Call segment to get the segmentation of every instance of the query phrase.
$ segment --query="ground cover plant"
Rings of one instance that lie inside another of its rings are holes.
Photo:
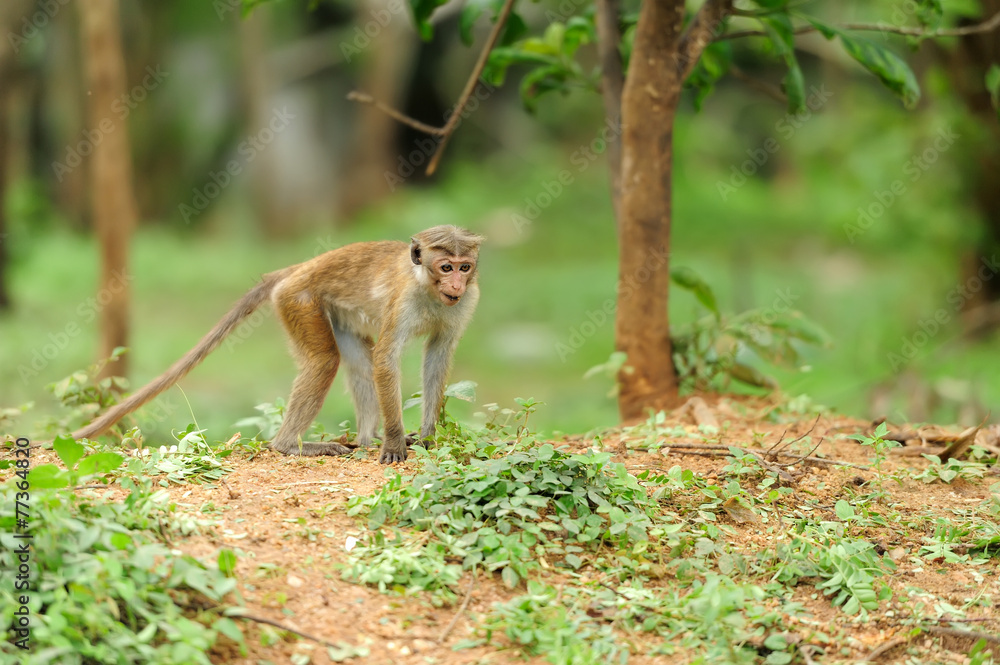
[[[979,445],[962,461],[896,455],[890,429],[827,415],[806,419],[771,399],[711,399],[716,425],[697,424],[691,409],[659,414],[633,426],[554,440],[537,437],[529,423],[542,404],[525,398],[509,408],[486,404],[482,428],[442,419],[434,448],[415,447],[403,466],[385,470],[363,449],[349,459],[295,459],[276,455],[239,433],[213,444],[194,424],[177,431],[172,446],[146,445],[139,430],[129,430],[119,446],[57,440],[54,451],[39,450],[31,476],[38,490],[38,566],[34,657],[60,662],[505,662],[525,658],[554,663],[721,662],[743,663],[904,662],[960,658],[988,664],[999,642],[994,609],[999,597],[1000,485],[991,471],[997,456]],[[268,427],[281,407],[261,407],[263,415],[242,425]],[[15,530],[12,510],[3,517],[7,540]],[[466,383],[450,391],[465,400],[473,388]],[[19,657],[8,643],[4,657]]]

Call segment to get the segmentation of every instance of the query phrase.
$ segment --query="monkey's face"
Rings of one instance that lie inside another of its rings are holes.
[[[431,272],[436,288],[438,296],[443,303],[449,306],[457,304],[465,293],[475,274],[476,266],[476,258],[468,256],[453,256],[444,255],[435,258],[431,264]]]

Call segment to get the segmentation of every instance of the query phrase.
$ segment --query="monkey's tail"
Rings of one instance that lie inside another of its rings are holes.
[[[268,299],[274,287],[287,271],[283,270],[265,275],[262,281],[241,298],[214,328],[193,348],[164,373],[120,403],[116,405],[88,425],[72,433],[73,439],[92,438],[105,432],[125,416],[139,408],[176,383],[220,345],[227,336],[246,318]]]

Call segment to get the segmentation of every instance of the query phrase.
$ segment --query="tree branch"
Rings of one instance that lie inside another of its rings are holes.
[[[346,96],[348,100],[371,105],[375,107],[398,122],[424,133],[436,136],[442,136],[444,133],[444,129],[426,124],[410,117],[375,99],[370,94],[353,91]]]
[[[732,0],[707,0],[698,11],[693,19],[681,37],[678,49],[679,67],[682,73],[682,80],[687,78],[692,72],[705,48],[716,39],[715,34],[728,16],[733,12]]]
[[[487,63],[490,54],[501,36],[507,19],[512,11],[515,0],[505,0],[504,4],[499,13],[490,35],[468,80],[457,105],[443,128],[444,132],[435,152],[431,158],[426,171],[426,175],[432,175],[435,171],[444,149],[452,134],[461,120],[461,116]]]
[[[444,127],[438,128],[412,118],[375,99],[368,94],[353,91],[347,95],[349,100],[372,105],[399,122],[424,133],[439,137],[439,141],[427,167],[426,174],[431,175],[435,172],[445,146],[461,120],[461,116],[487,63],[489,55],[499,39],[507,19],[512,11],[515,0],[505,0],[488,39],[464,88],[454,109]]]
[[[954,37],[989,32],[1000,26],[1000,11],[989,19],[980,23],[957,28],[928,30],[919,27],[897,26],[889,24],[854,23],[837,26],[838,30],[853,31],[879,31],[885,33],[927,38]],[[766,36],[766,32],[759,30],[744,30],[724,34],[715,38],[721,40],[757,36]],[[796,27],[793,32],[798,35],[818,31],[816,27],[810,24]]]

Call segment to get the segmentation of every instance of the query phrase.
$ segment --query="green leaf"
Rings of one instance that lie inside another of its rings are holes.
[[[413,11],[414,19],[419,33],[422,39],[429,40],[433,37],[433,27],[429,20],[434,11],[440,6],[446,4],[447,0],[410,0],[410,4]]]
[[[913,108],[920,99],[920,90],[915,76],[906,62],[892,51],[866,39],[850,36],[841,32],[839,37],[846,52],[900,98],[906,108]]]
[[[124,457],[116,453],[107,452],[92,454],[81,461],[77,469],[78,473],[82,476],[107,473],[116,469],[124,462]]]
[[[706,47],[692,72],[685,82],[685,86],[695,89],[694,103],[696,110],[700,110],[704,101],[713,90],[716,82],[722,78],[730,70],[732,59],[732,46],[730,41],[726,40],[711,43]]]
[[[780,56],[783,56],[794,51],[794,42],[795,38],[793,25],[787,12],[777,12],[758,19],[763,26],[764,30],[775,49],[775,53]]]
[[[539,67],[525,75],[521,82],[520,89],[521,98],[526,110],[532,113],[536,111],[538,98],[544,93],[555,90],[565,90],[566,68],[561,64]]]
[[[515,12],[511,12],[506,21],[499,43],[502,46],[507,46],[515,43],[526,35],[529,30],[527,25],[521,16]]]
[[[231,549],[225,548],[220,550],[217,559],[217,564],[221,572],[228,577],[234,577],[237,561],[237,556]]]
[[[520,577],[512,567],[508,566],[503,569],[501,576],[502,580],[507,587],[512,589],[516,587],[520,581]]]
[[[801,112],[805,110],[805,89],[804,78],[796,57],[793,52],[789,52],[785,57],[786,66],[788,67],[788,72],[782,81],[781,86],[787,97],[788,103],[788,112],[793,114]]]
[[[839,31],[832,27],[812,17],[806,17],[806,20],[819,32],[828,40],[832,39],[838,35]]]
[[[786,638],[780,634],[774,633],[767,636],[764,641],[764,646],[772,651],[782,651],[786,649],[788,645]]]
[[[47,464],[30,469],[28,476],[28,480],[32,489],[62,488],[69,485],[69,474],[53,464]]]
[[[846,521],[855,517],[855,512],[852,506],[845,500],[841,499],[836,502],[835,507],[835,512],[839,519]]]
[[[518,64],[551,64],[556,61],[551,54],[543,54],[530,50],[525,49],[522,43],[522,48],[504,47],[495,48],[490,54],[487,65],[482,76],[483,80],[495,86],[503,85],[509,67]]]
[[[471,402],[475,402],[475,390],[478,384],[474,381],[468,380],[464,380],[450,385],[445,390],[444,395],[448,397],[453,397],[464,401]]]
[[[110,543],[115,549],[122,550],[128,549],[129,546],[133,544],[132,536],[126,533],[116,532],[110,536]]]
[[[1000,119],[1000,65],[993,63],[988,70],[985,77],[985,86],[990,95],[992,104]]]
[[[459,20],[459,32],[462,42],[467,46],[473,45],[473,37],[472,30],[475,23],[481,15],[485,12],[487,3],[480,0],[469,0],[462,9]]]
[[[213,629],[225,635],[238,644],[242,644],[244,640],[244,636],[237,623],[228,617],[223,617],[216,620],[212,625]]]
[[[67,435],[61,435],[56,438],[53,443],[53,448],[67,469],[72,469],[75,465],[85,454],[85,448],[71,437]]]
[[[718,307],[716,298],[711,288],[696,272],[689,268],[685,267],[676,267],[671,270],[671,280],[678,286],[692,293],[700,303],[718,317],[720,313]]]

